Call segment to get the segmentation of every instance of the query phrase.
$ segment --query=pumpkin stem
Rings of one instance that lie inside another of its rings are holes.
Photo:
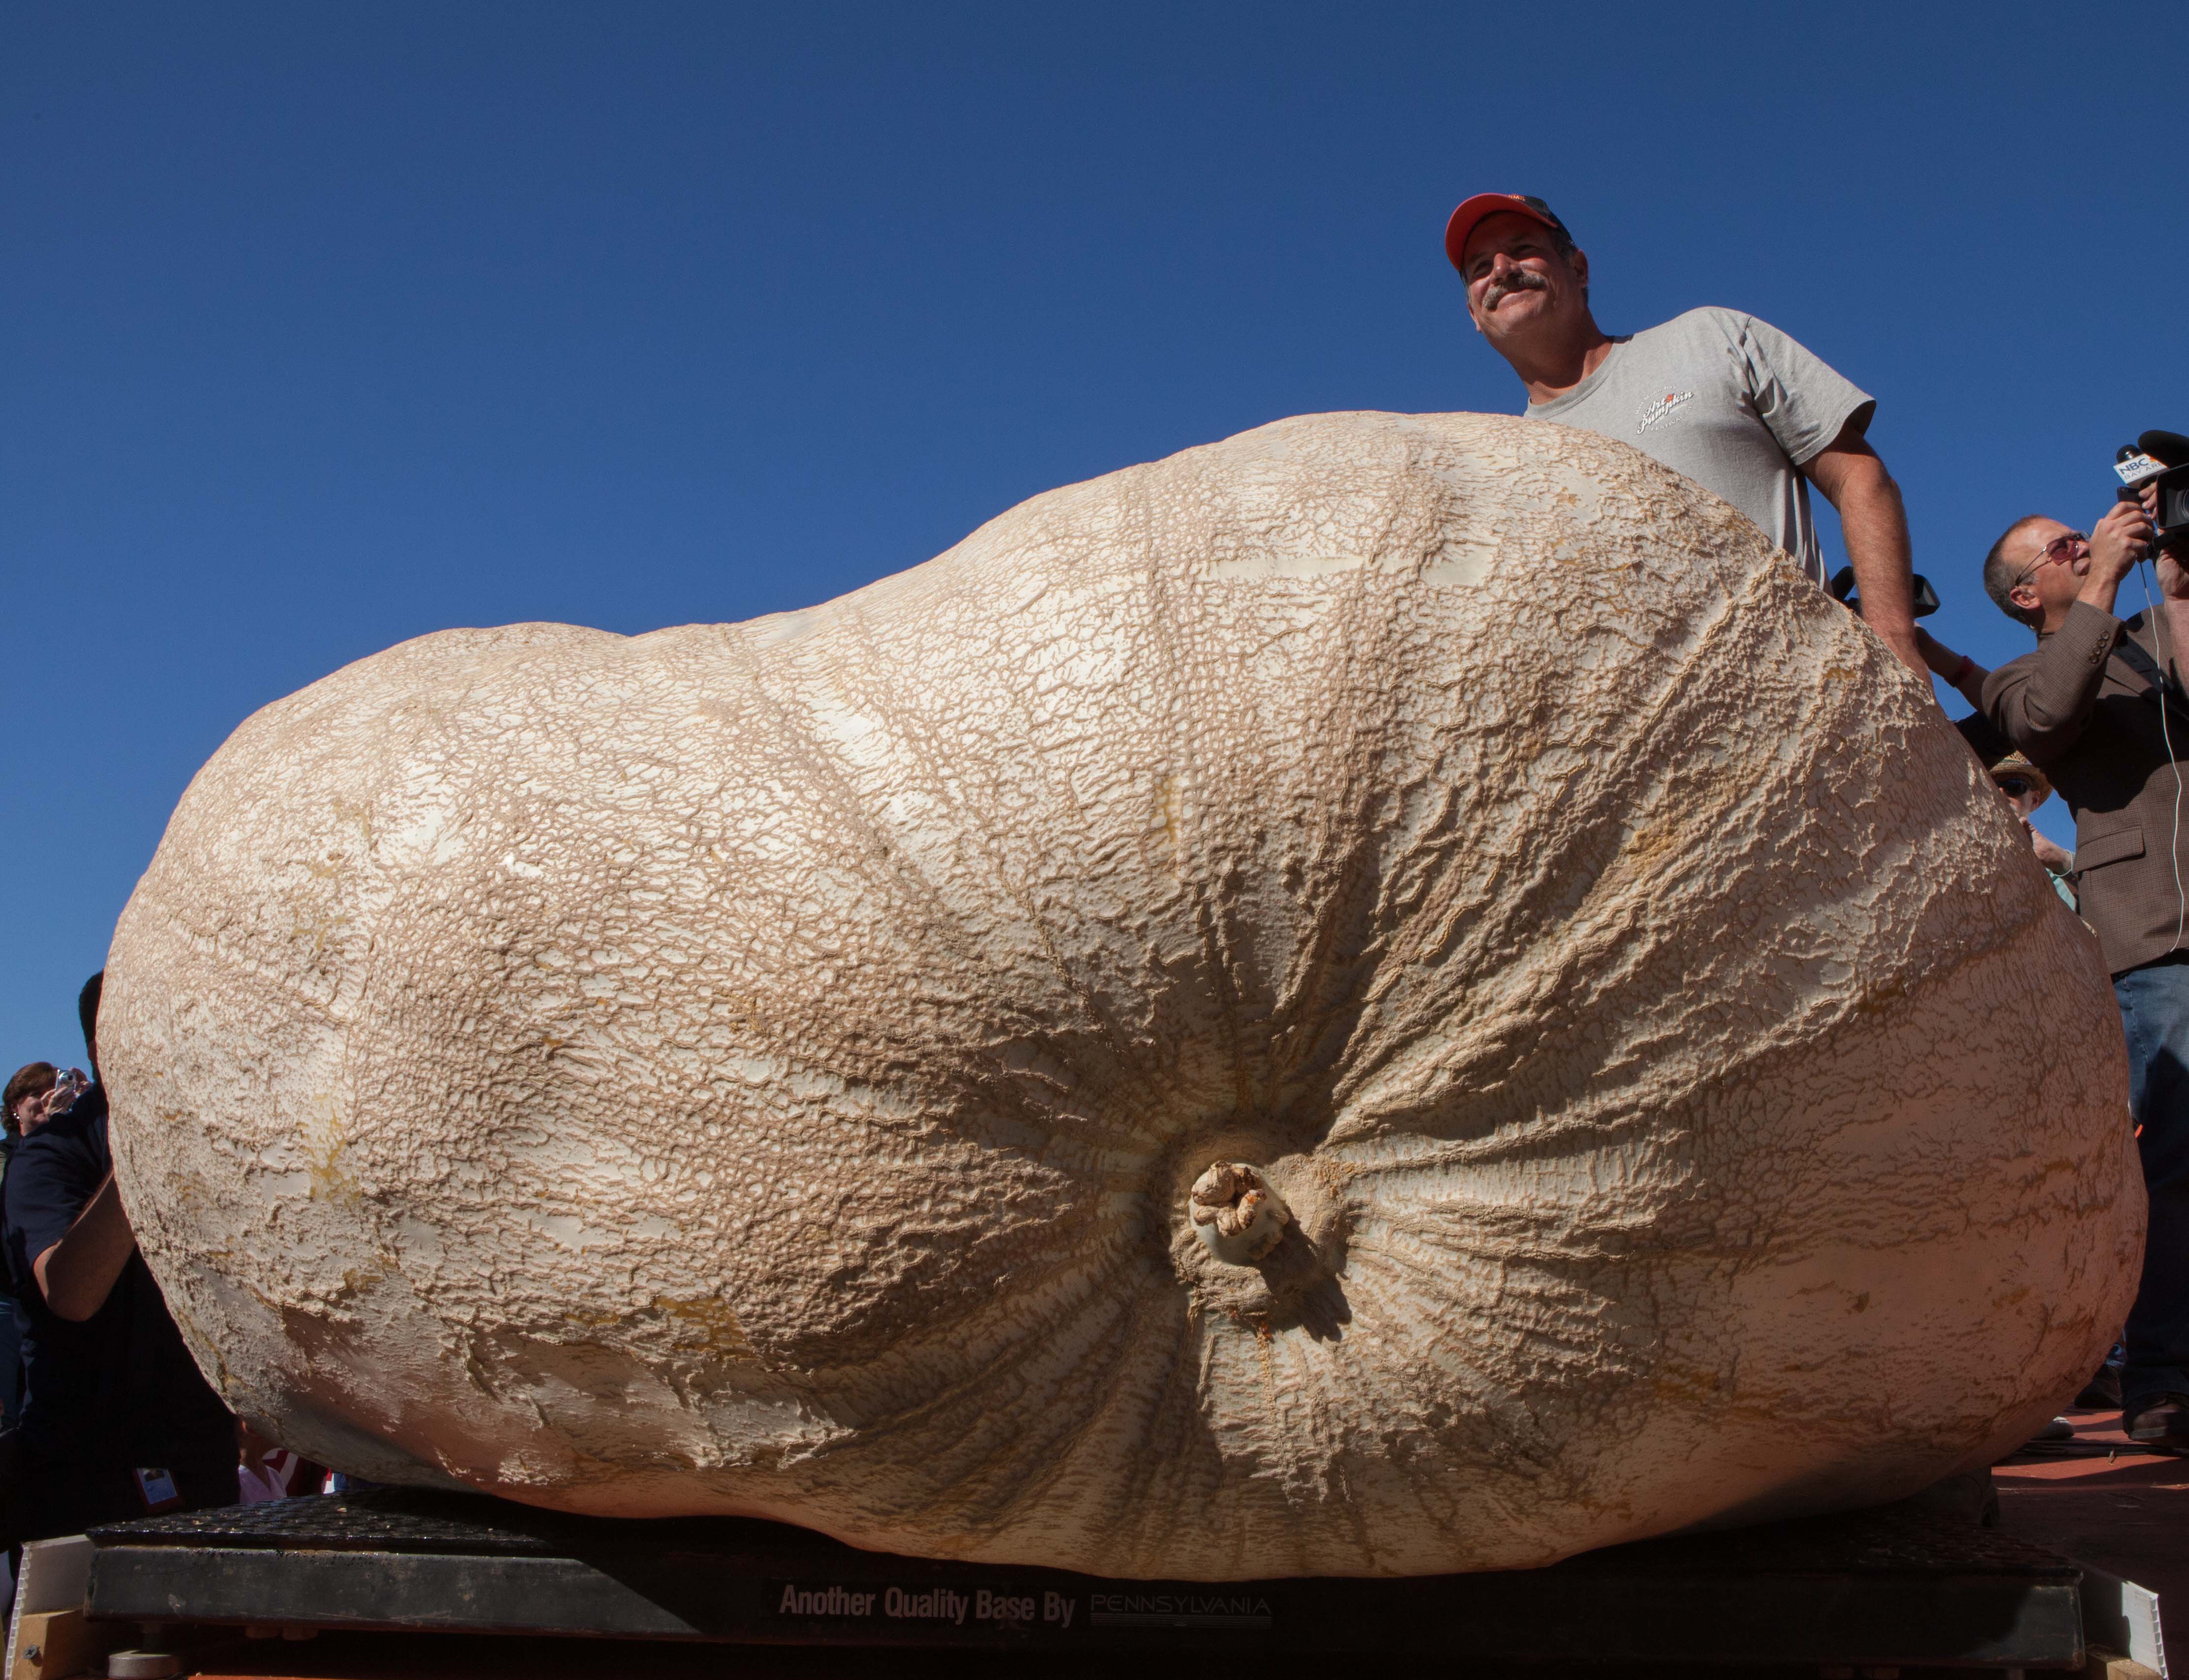
[[[1247,1265],[1263,1259],[1281,1239],[1285,1227],[1291,1222],[1290,1210],[1255,1167],[1246,1163],[1216,1162],[1196,1180],[1191,1192],[1191,1215],[1196,1234],[1215,1258],[1231,1264]]]

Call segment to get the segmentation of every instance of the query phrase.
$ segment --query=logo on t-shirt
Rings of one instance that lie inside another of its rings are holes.
[[[1692,399],[1694,393],[1691,392],[1668,393],[1660,399],[1648,405],[1643,411],[1638,430],[1638,435],[1647,433],[1678,407]]]

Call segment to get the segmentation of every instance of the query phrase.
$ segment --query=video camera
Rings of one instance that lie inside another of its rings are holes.
[[[2167,431],[2146,431],[2134,445],[2124,445],[2117,454],[2115,470],[2122,483],[2119,501],[2136,501],[2142,487],[2150,484],[2157,488],[2158,507],[2155,523],[2158,544],[2179,555],[2189,552],[2189,438]]]
[[[1856,591],[1856,577],[1852,565],[1848,565],[1833,575],[1827,585],[1828,592],[1854,612],[1860,613],[1860,597]],[[1912,578],[1912,617],[1919,619],[1937,612],[1941,602],[1927,577],[1916,574]]]

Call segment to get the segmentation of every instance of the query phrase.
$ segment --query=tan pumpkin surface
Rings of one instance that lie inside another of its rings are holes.
[[[2094,1369],[2132,1293],[2142,1225],[2118,1017],[2092,938],[2053,896],[2002,802],[1920,685],[1730,507],[1618,442],[1514,418],[1352,414],[1298,418],[1029,501],[932,562],[812,611],[625,637],[552,624],[436,633],[353,665],[249,719],[191,784],[116,936],[103,1029],[123,1193],[187,1338],[228,1400],[292,1447],[378,1479],[468,1485],[570,1512],[761,1513],[906,1553],[1198,1579],[1508,1568],[1679,1527],[1888,1500],[2006,1450]],[[1264,1259],[1227,1264],[1195,1240],[1188,1188],[1215,1161],[1255,1165],[1294,1216]]]

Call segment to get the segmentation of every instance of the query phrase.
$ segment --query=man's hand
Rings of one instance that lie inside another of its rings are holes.
[[[2073,855],[2037,830],[2026,817],[2021,820],[2031,842],[2033,850],[2041,864],[2052,874],[2066,874],[2073,869]]]
[[[2182,560],[2169,550],[2161,550],[2156,557],[2155,568],[2161,592],[2170,606],[2189,603],[2189,569],[2185,569]]]
[[[1831,444],[1812,459],[1802,469],[1839,512],[1847,552],[1856,576],[1863,619],[1895,654],[1929,687],[1929,672],[1917,642],[1913,612],[1911,547],[1902,497],[1885,465],[1850,421]]]
[[[104,1304],[135,1248],[136,1241],[110,1171],[59,1242],[40,1253],[33,1261],[34,1277],[49,1308],[60,1318],[80,1322],[90,1319]]]
[[[2090,539],[2090,563],[2078,599],[2111,613],[2118,584],[2149,550],[2153,533],[2149,519],[2138,502],[2118,501],[2097,522]]]

